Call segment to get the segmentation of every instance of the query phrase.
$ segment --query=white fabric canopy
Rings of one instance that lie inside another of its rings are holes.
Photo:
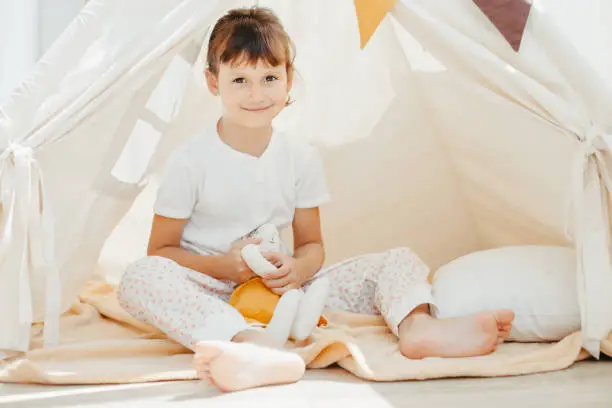
[[[402,245],[411,246],[433,268],[469,251],[513,244],[575,245],[579,254],[576,289],[581,303],[584,347],[598,357],[600,340],[612,329],[612,272],[610,260],[610,220],[612,104],[612,61],[601,35],[611,40],[609,25],[612,9],[602,0],[572,10],[576,2],[535,1],[520,51],[516,53],[471,0],[400,0],[365,48],[361,51],[353,1],[299,0],[257,2],[277,11],[296,43],[298,78],[293,97],[298,101],[279,117],[277,125],[322,147],[334,202],[323,211],[329,263],[356,254]],[[218,104],[205,89],[202,71],[208,27],[227,9],[252,3],[230,0],[91,0],[3,108],[0,129],[2,208],[0,252],[0,309],[16,311],[0,319],[0,349],[27,350],[31,323],[45,320],[47,345],[57,341],[57,315],[67,310],[96,269],[102,252],[108,259],[129,261],[144,255],[141,243],[130,242],[135,230],[149,221],[156,176],[171,150],[219,113]]]

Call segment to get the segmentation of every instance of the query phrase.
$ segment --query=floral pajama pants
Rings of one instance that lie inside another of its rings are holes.
[[[230,340],[238,333],[251,327],[237,310],[227,303],[236,285],[232,282],[221,281],[179,265],[173,261],[162,257],[146,257],[128,266],[118,289],[118,298],[121,305],[134,318],[157,327],[169,337],[191,349],[200,341],[211,340]],[[364,314],[382,315],[391,330],[398,336],[398,327],[402,320],[419,305],[428,304],[433,305],[431,289],[428,279],[429,269],[414,253],[404,247],[383,252],[364,255],[349,259],[321,270],[312,280],[324,276],[329,279],[331,286],[326,308]]]

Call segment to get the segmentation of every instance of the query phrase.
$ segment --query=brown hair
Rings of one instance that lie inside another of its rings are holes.
[[[240,8],[231,10],[217,21],[212,31],[209,41],[207,57],[208,68],[214,75],[218,74],[219,65],[227,63],[246,63],[255,64],[261,60],[272,66],[285,65],[290,81],[293,75],[294,48],[291,40],[279,19],[270,9],[258,7],[251,8]]]

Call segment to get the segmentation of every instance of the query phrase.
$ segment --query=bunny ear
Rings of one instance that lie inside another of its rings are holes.
[[[282,258],[285,254],[280,253],[275,251],[271,251],[269,252],[262,252],[262,256],[269,262],[278,268],[282,266],[283,265]]]
[[[279,262],[280,258],[278,253],[271,251],[266,252],[266,251],[261,252],[261,253],[264,258],[270,262],[274,263]]]

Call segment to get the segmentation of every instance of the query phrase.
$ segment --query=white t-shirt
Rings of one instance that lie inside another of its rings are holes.
[[[227,252],[232,242],[245,236],[265,223],[272,223],[281,231],[292,223],[295,209],[316,207],[330,201],[322,161],[316,149],[303,141],[292,139],[275,130],[264,153],[259,158],[235,150],[220,139],[215,126],[211,126],[197,136],[187,141],[170,155],[162,178],[154,208],[155,212],[164,217],[189,220],[185,226],[181,241],[182,247],[200,254],[215,254]]]

